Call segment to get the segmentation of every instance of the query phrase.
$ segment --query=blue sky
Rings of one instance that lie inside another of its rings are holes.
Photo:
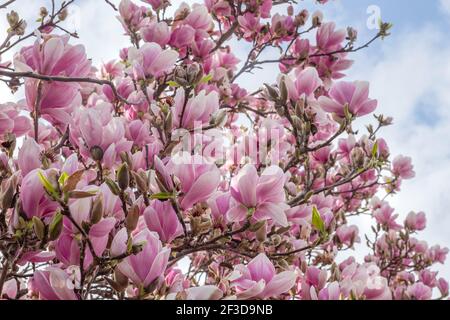
[[[429,229],[420,237],[428,239],[430,245],[437,243],[450,247],[450,215],[448,211],[450,207],[450,142],[450,50],[450,0],[330,0],[326,6],[317,6],[313,0],[299,1],[298,7],[306,7],[312,12],[317,9],[323,9],[326,20],[335,20],[339,27],[353,26],[359,30],[359,40],[363,42],[375,34],[377,30],[368,30],[366,23],[369,17],[366,9],[372,5],[378,6],[383,20],[395,24],[391,37],[375,43],[369,48],[352,56],[356,63],[348,73],[350,79],[368,80],[371,84],[371,97],[380,100],[377,112],[394,117],[395,124],[380,133],[389,142],[392,155],[401,154],[411,156],[415,166],[416,178],[403,184],[401,193],[389,200],[392,205],[403,218],[410,211],[426,211],[428,218]],[[116,36],[123,33],[118,21],[111,17],[116,14],[101,0],[78,0],[72,10],[72,15],[67,22],[76,28],[86,46],[88,54],[97,64],[117,57],[119,48],[128,46],[126,37]],[[252,88],[266,82],[276,82],[277,66],[270,66],[251,77],[242,77],[241,83],[246,86]],[[43,1],[17,0],[13,8],[29,21],[33,21]],[[0,93],[3,99],[13,98],[5,88],[1,86]],[[438,268],[450,279],[450,267]],[[368,222],[361,219],[362,231],[368,231]],[[0,23],[0,30],[6,30],[4,18]],[[236,48],[239,57],[244,47]],[[174,0],[171,2],[176,5],[182,1]],[[112,0],[116,5],[120,0]],[[370,116],[363,121],[371,121]],[[200,0],[186,2],[201,2]]]

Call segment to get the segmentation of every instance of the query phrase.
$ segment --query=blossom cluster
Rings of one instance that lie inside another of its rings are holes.
[[[164,0],[122,0],[117,7],[105,1],[105,10],[114,10],[131,45],[118,49],[118,58],[94,67],[83,45],[73,45],[74,33],[62,27],[71,0],[58,7],[40,8],[38,26],[24,37],[28,27],[15,11],[8,14],[8,39],[0,48],[0,55],[21,43],[12,60],[0,62],[0,78],[20,99],[0,103],[0,299],[283,299],[287,300],[412,299],[447,298],[449,285],[432,267],[444,262],[449,249],[423,242],[417,235],[427,226],[424,212],[410,212],[403,221],[387,199],[401,190],[402,182],[416,176],[410,157],[392,156],[387,141],[378,136],[381,129],[392,124],[392,118],[374,114],[379,103],[371,97],[368,81],[345,81],[345,73],[352,66],[351,53],[367,45],[358,46],[357,30],[340,28],[317,11],[311,14],[290,0],[209,0],[192,5]],[[276,66],[278,76],[255,92],[249,92],[239,77],[265,65]],[[356,216],[367,216],[373,225],[371,234],[362,235],[352,219]],[[389,36],[390,23],[380,23],[380,30],[368,43]],[[249,46],[248,56],[236,56],[234,39]],[[354,121],[370,121],[366,133],[353,130]],[[344,259],[341,251],[354,250],[354,254]],[[357,253],[366,245],[367,256]],[[268,51],[274,59],[265,60]]]

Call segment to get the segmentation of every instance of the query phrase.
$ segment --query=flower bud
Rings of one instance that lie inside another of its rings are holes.
[[[39,12],[39,16],[43,18],[47,16],[48,15],[48,11],[45,7],[41,7]]]
[[[45,226],[41,219],[36,216],[33,216],[32,220],[33,224],[33,228],[36,235],[39,240],[43,240],[45,236]]]
[[[122,191],[127,189],[129,185],[129,172],[128,165],[125,163],[124,162],[118,170],[117,175],[117,179],[119,187]]]
[[[93,160],[97,161],[101,161],[103,158],[104,152],[101,147],[97,146],[93,146],[90,150],[90,154],[91,154]]]
[[[58,15],[58,17],[60,21],[64,21],[67,17],[68,15],[68,11],[65,7]]]
[[[49,226],[49,239],[52,241],[56,240],[60,235],[62,231],[63,223],[63,215],[59,212],[57,212],[54,216]]]
[[[266,239],[267,233],[266,222],[264,219],[264,222],[260,227],[255,233],[256,239],[260,242],[264,242]]]
[[[102,194],[99,194],[99,195],[93,202],[91,207],[90,220],[91,223],[94,224],[98,223],[101,219],[103,214],[103,198]]]
[[[350,155],[351,161],[354,167],[359,168],[363,167],[364,164],[365,154],[364,150],[360,147],[354,147],[350,153]]]
[[[8,24],[9,24],[11,28],[15,28],[18,24],[20,20],[18,13],[13,10],[11,12],[7,14],[7,18]]]
[[[118,186],[115,182],[108,178],[105,178],[105,182],[109,188],[112,193],[117,196],[118,195],[120,194],[120,190]]]
[[[196,63],[193,63],[187,66],[187,80],[189,84],[197,84],[202,78],[203,74],[203,70],[200,64]]]
[[[137,226],[139,219],[139,208],[135,205],[134,204],[129,210],[125,220],[125,224],[127,228],[128,231],[131,232],[135,230]]]

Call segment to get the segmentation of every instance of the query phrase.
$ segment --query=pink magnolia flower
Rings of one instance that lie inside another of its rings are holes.
[[[249,262],[247,266],[241,265],[236,266],[231,279],[233,287],[236,287],[237,293],[237,297],[240,299],[249,299],[254,298],[265,299],[279,296],[288,291],[294,286],[297,277],[294,271],[284,271],[277,274],[275,268],[272,263],[265,254],[261,253]]]
[[[4,282],[2,291],[0,293],[0,300],[2,300],[4,298],[15,299],[17,295],[18,291],[18,287],[17,283],[15,279],[11,279]]]
[[[12,103],[8,103],[4,104],[0,104],[0,142],[3,136],[7,133],[13,133],[17,138],[27,133],[31,128],[31,123],[30,119],[20,114],[20,108],[16,105]]]
[[[168,243],[183,233],[181,225],[170,201],[163,202],[158,200],[154,200],[151,205],[146,208],[144,212],[144,216],[146,224],[149,230],[153,231],[158,233],[159,237],[163,242]]]
[[[187,129],[191,129],[196,126],[201,126],[202,124],[209,123],[211,117],[219,108],[219,95],[214,91],[207,94],[203,90],[194,97],[189,99],[185,105],[185,91],[181,87],[177,92],[173,109],[173,122],[176,127],[181,127]]]
[[[289,76],[285,78],[285,83],[288,90],[290,100],[297,101],[303,95],[309,97],[322,85],[322,81],[319,76],[316,68],[309,67],[299,72],[294,82]]]
[[[192,27],[188,25],[183,25],[176,28],[176,29],[172,31],[170,41],[170,45],[176,48],[180,48],[191,45],[194,42],[195,38],[196,30]]]
[[[407,217],[405,221],[405,226],[409,229],[414,231],[416,230],[420,231],[425,229],[426,225],[426,218],[425,213],[421,212],[417,213],[413,212],[410,212]]]
[[[78,300],[78,298],[74,291],[74,287],[72,281],[67,273],[63,270],[59,268],[55,267],[49,267],[43,271],[36,271],[33,278],[33,284],[35,288],[39,295],[39,298],[43,300]]]
[[[336,231],[336,235],[338,238],[340,243],[347,244],[345,245],[352,246],[354,242],[358,242],[360,240],[359,239],[358,235],[359,231],[357,226],[353,226],[341,225]]]
[[[142,27],[140,31],[142,36],[142,37],[145,42],[153,42],[159,44],[162,48],[169,42],[171,34],[170,30],[166,22],[152,22]]]
[[[217,287],[213,285],[205,285],[197,287],[191,287],[182,291],[185,295],[185,300],[220,300],[223,296],[223,291]],[[179,292],[175,293],[168,294],[166,298],[168,300],[175,300]]]
[[[34,139],[29,138],[24,141],[22,146],[19,150],[18,159],[18,165],[21,171],[22,176],[25,177],[29,172],[33,170],[41,167],[41,163],[40,158],[41,149]]]
[[[49,173],[39,169],[35,169],[30,172],[26,175],[22,181],[21,190],[19,197],[22,205],[23,210],[28,219],[30,219],[34,216],[41,218],[46,218],[52,216],[55,212],[58,207],[59,207],[57,203],[51,200],[46,193],[40,180],[38,174],[39,170],[44,176]]]
[[[92,157],[91,153],[95,147],[101,148],[101,159],[106,166],[111,168],[121,152],[126,152],[130,151],[133,143],[125,138],[125,122],[123,118],[113,117],[110,112],[112,107],[111,105],[102,103],[93,108],[81,109],[76,116],[71,132],[72,137],[78,144],[84,156],[88,157]]]
[[[128,58],[132,67],[136,79],[144,79],[151,76],[157,77],[170,70],[174,65],[178,57],[178,53],[172,49],[163,50],[159,44],[153,42],[149,43],[145,43],[140,49],[133,47],[128,49]]]
[[[244,38],[250,38],[259,31],[261,27],[260,24],[259,18],[257,17],[253,14],[249,12],[248,12],[243,15],[238,17],[238,21],[242,31],[244,32]]]
[[[161,276],[163,276],[168,263],[170,253],[170,249],[162,246],[157,234],[145,228],[132,238],[133,245],[142,245],[142,251],[136,254],[132,254],[121,261],[117,266],[122,274],[128,277],[135,285],[147,287]],[[127,252],[127,244],[128,238],[126,229],[122,228],[115,236],[111,245],[111,252],[113,256],[118,256]]]
[[[38,40],[31,46],[23,48],[15,58],[15,63],[16,71],[31,72],[35,72],[44,75],[72,77],[86,77],[89,73],[91,69],[91,62],[87,58],[84,47],[80,45],[73,46],[68,44],[69,37],[63,36],[51,36],[44,39],[42,42]],[[54,124],[67,124],[71,120],[70,116],[74,109],[75,105],[81,103],[80,88],[80,84],[73,82],[68,83],[58,82],[41,82],[35,79],[26,79],[25,84],[25,90],[27,107],[30,111],[34,111],[38,92],[39,83],[41,83],[41,89],[39,111],[42,117]]]
[[[432,298],[432,289],[429,287],[420,282],[418,282],[407,288],[406,294],[412,299],[415,300],[428,300]]]
[[[204,5],[194,4],[193,9],[184,20],[183,22],[196,30],[202,30],[206,31],[210,28],[212,23],[213,23],[211,15],[209,14],[207,9]]]
[[[61,261],[67,265],[74,264],[78,265],[80,252],[78,243],[79,231],[75,225],[68,219],[64,219],[64,225],[62,234],[58,239],[55,245],[55,250],[60,261]],[[87,233],[96,255],[101,256],[106,249],[109,237],[109,234],[116,224],[116,219],[113,217],[104,217],[90,227]],[[91,220],[90,214],[92,209],[93,198],[85,198],[75,200],[69,205],[69,209],[74,220],[80,227]],[[87,250],[85,261],[85,265],[89,266],[93,258],[90,250]],[[89,186],[83,189],[83,191],[97,191],[97,188]],[[102,198],[102,203],[105,202],[102,192],[97,196]]]
[[[176,156],[172,158],[168,165],[169,169],[179,180],[181,183],[181,192],[183,193],[180,204],[183,209],[189,209],[195,204],[206,200],[216,191],[220,181],[220,171],[214,163],[208,163],[207,160],[201,157],[192,157],[184,153],[183,156]]]
[[[321,26],[317,32],[316,37],[317,47],[323,51],[328,52],[332,51],[333,49],[337,49],[345,39],[346,35],[346,31],[342,29],[335,31],[336,24],[334,22],[330,22],[321,25]]]
[[[285,193],[283,188],[285,179],[283,171],[277,166],[272,166],[265,169],[259,177],[256,168],[252,165],[245,165],[232,180],[230,188],[232,198],[236,201],[227,214],[228,221],[243,221],[249,213],[249,210],[254,210],[253,218],[258,220],[267,219],[272,219],[276,223],[282,226],[287,226],[288,223],[285,211],[288,207],[285,203]]]
[[[449,292],[449,285],[448,281],[447,281],[443,278],[439,278],[437,284],[437,286],[442,296],[448,296]]]
[[[374,111],[377,106],[377,100],[369,100],[369,82],[357,81],[354,82],[339,82],[333,85],[329,93],[330,99],[329,97],[321,96],[318,101],[323,109],[328,112],[333,113],[340,117],[345,117],[345,108],[348,107],[348,111],[355,116],[364,116]]]
[[[410,179],[415,177],[415,173],[413,169],[412,160],[410,157],[406,157],[399,155],[393,161],[392,165],[393,169],[393,173],[397,176],[403,179]]]

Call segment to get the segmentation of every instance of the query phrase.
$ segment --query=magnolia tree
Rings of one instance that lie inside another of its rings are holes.
[[[433,265],[444,262],[448,249],[420,240],[417,234],[427,225],[424,213],[410,212],[403,222],[386,200],[399,191],[403,180],[415,177],[410,157],[391,157],[387,142],[378,136],[379,130],[393,122],[389,117],[374,114],[378,102],[370,98],[368,82],[342,80],[352,64],[351,54],[389,35],[390,24],[384,22],[371,40],[358,41],[356,29],[341,29],[325,19],[319,11],[311,14],[290,0],[206,0],[200,5],[165,0],[121,1],[119,5],[104,1],[105,11],[117,16],[131,45],[118,49],[118,59],[93,67],[82,45],[71,44],[78,35],[63,24],[73,0],[42,7],[36,14],[38,25],[32,28],[14,11],[6,10],[9,27],[0,47],[0,80],[18,96],[16,102],[1,101],[0,110],[0,200],[0,296],[5,299],[282,299],[286,300],[377,299],[442,299],[448,296],[448,283],[432,270]],[[254,93],[246,89],[240,77],[265,66],[275,70],[272,83],[262,84]],[[366,234],[360,234],[354,216],[365,216],[372,226]],[[376,122],[357,132],[355,121]],[[235,55],[232,49],[243,45],[249,50],[242,56]],[[5,10],[13,1],[8,1],[0,7]],[[318,8],[328,1],[317,1]]]

